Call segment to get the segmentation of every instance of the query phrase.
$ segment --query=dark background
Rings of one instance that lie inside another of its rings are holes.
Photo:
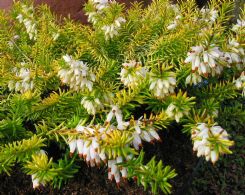
[[[62,17],[70,15],[71,18],[75,20],[80,21],[84,23],[86,23],[86,17],[83,12],[82,7],[82,5],[88,0],[35,0],[35,3],[36,5],[44,3],[48,4],[51,8],[52,11],[56,13],[58,17]],[[9,10],[11,7],[13,0],[0,0],[0,10],[1,8],[4,9]],[[126,6],[130,6],[131,3],[135,1],[140,1],[144,3],[144,5],[150,4],[151,0],[117,0],[117,2],[121,2],[126,4]],[[199,6],[203,6],[208,0],[196,0],[196,1]]]

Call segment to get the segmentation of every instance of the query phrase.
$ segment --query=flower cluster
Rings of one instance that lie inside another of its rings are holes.
[[[94,88],[92,93],[91,95],[87,95],[82,98],[81,103],[85,109],[86,109],[88,113],[94,115],[99,111],[103,110],[104,109],[104,105],[112,104],[112,101],[114,94],[110,92],[105,90],[101,91],[100,89],[96,88]]]
[[[86,139],[81,138],[73,139],[69,142],[70,152],[70,156],[74,156],[73,155],[76,149],[77,150],[80,158],[82,158],[86,161],[87,165],[91,166],[92,167],[97,166],[99,167],[103,161],[108,167],[108,177],[110,180],[115,179],[115,180],[118,186],[119,185],[121,176],[125,179],[127,176],[127,169],[125,168],[119,168],[117,164],[123,162],[123,160],[122,156],[119,156],[115,159],[111,159],[109,160],[107,155],[101,149],[99,139],[102,140],[106,137],[105,135],[114,129],[113,127],[109,128],[105,128],[100,126],[95,126],[94,128],[81,126],[81,125],[76,126],[76,131],[83,135],[87,135]],[[95,134],[100,134],[101,136],[100,138],[96,137]],[[94,132],[97,131],[97,133]]]
[[[134,148],[137,150],[139,150],[142,145],[142,140],[148,142],[154,142],[154,140],[161,141],[161,139],[155,129],[152,125],[147,123],[149,122],[144,119],[142,120],[143,117],[141,117],[137,120],[132,119],[130,122],[131,126],[133,127],[134,131],[132,135],[133,139],[132,143]]]
[[[237,24],[235,24],[232,28],[233,31],[236,32],[245,32],[245,20],[240,19],[242,20],[238,19],[237,19]]]
[[[87,163],[89,165],[92,167],[96,166],[94,165],[100,166],[101,160],[104,161],[106,160],[106,157],[104,153],[99,153],[100,149],[99,148],[99,142],[95,136],[92,136],[91,139],[86,139],[79,138],[70,140],[69,144],[70,150],[70,156],[74,156],[73,155],[76,149],[77,150],[80,158],[83,158]],[[86,127],[79,125],[76,127],[76,131],[80,133],[81,134],[90,135],[94,135],[95,129],[94,129],[90,127]],[[105,130],[103,128],[99,128],[100,133],[101,132]]]
[[[113,178],[114,178],[118,186],[119,186],[119,185],[121,178],[126,179],[127,177],[127,168],[123,167],[122,168],[118,165],[116,164],[121,163],[123,162],[123,158],[121,157],[122,156],[118,157],[114,160],[108,160],[108,179],[113,180]]]
[[[168,30],[172,30],[176,28],[179,24],[181,19],[182,19],[181,12],[179,6],[175,4],[170,4],[168,8],[169,9],[173,11],[175,15],[175,20],[168,25],[167,28]]]
[[[155,129],[152,125],[152,123],[149,124],[149,120],[143,119],[143,116],[141,117],[137,120],[132,119],[129,121],[123,121],[123,116],[121,110],[116,106],[112,106],[112,110],[108,113],[106,120],[106,124],[109,124],[115,115],[118,126],[117,124],[117,129],[122,130],[124,130],[128,128],[132,130],[133,130],[132,135],[133,139],[132,144],[136,150],[138,150],[142,144],[142,140],[148,142],[152,142],[155,140],[161,141],[161,140]]]
[[[240,45],[235,39],[231,39],[233,40],[229,40],[229,42],[227,46],[228,51],[227,52],[223,52],[221,59],[229,64],[228,66],[232,65],[230,64],[235,64],[239,67],[242,67],[245,62],[245,54],[244,50]]]
[[[180,8],[178,4],[170,4],[168,7],[168,8],[173,10],[175,14],[180,14]]]
[[[218,17],[218,11],[214,9],[203,8],[200,10],[201,14],[201,20],[206,22],[209,23],[214,23]]]
[[[88,21],[94,24],[94,25],[98,23],[102,24],[103,25],[98,25],[100,29],[104,32],[106,40],[111,39],[119,34],[119,30],[121,29],[122,24],[126,22],[126,20],[122,17],[113,17],[113,20],[109,21],[112,22],[108,24],[108,20],[105,24],[103,20],[104,19],[100,20],[105,17],[105,8],[109,7],[110,3],[114,2],[115,1],[103,0],[92,0],[89,2],[91,2],[93,9],[88,11],[86,14],[88,17]]]
[[[110,2],[111,1],[105,0],[91,0],[91,2],[93,5],[95,9],[95,11],[91,11],[86,13],[86,14],[88,17],[88,21],[93,23],[94,24],[98,23],[97,22],[97,20],[96,15],[102,12],[103,9],[108,7],[108,6]]]
[[[122,17],[117,17],[119,18],[115,19],[114,23],[107,25],[103,26],[102,29],[104,31],[106,39],[113,38],[113,37],[118,35],[119,34],[118,32],[120,29],[122,24],[126,22],[126,20]]]
[[[172,72],[164,72],[164,76],[162,77],[155,74],[152,74],[150,78],[150,89],[157,98],[164,98],[164,97],[174,93],[174,91],[176,84],[175,74]]]
[[[179,24],[182,17],[181,15],[177,15],[175,18],[175,20],[167,26],[168,31],[169,30],[172,30],[176,28]]]
[[[98,23],[97,22],[97,21],[96,17],[95,17],[97,13],[95,12],[87,12],[86,14],[88,17],[88,22],[90,22],[94,24]]]
[[[187,110],[183,111],[182,112],[180,108],[173,103],[172,103],[167,107],[166,114],[171,118],[175,118],[176,122],[179,122],[180,120],[184,115],[188,115],[188,111]]]
[[[146,76],[147,70],[144,66],[143,68],[141,62],[137,62],[133,60],[128,63],[123,63],[123,68],[121,69],[120,76],[121,80],[125,86],[131,87],[138,86]]]
[[[103,105],[99,99],[100,98],[88,97],[83,97],[83,100],[82,98],[81,103],[85,109],[86,109],[89,114],[95,115],[97,111],[101,110],[102,108],[103,110]]]
[[[210,45],[209,47],[205,47],[201,45],[199,46],[197,46],[191,47],[191,51],[187,53],[188,57],[185,59],[185,63],[191,63],[192,65],[192,71],[198,71],[198,72],[201,76],[202,74],[206,76],[210,73],[214,76],[216,74],[221,74],[223,68],[220,64],[219,66],[218,62],[217,62],[222,55],[222,52],[218,49],[220,48],[213,46],[215,45]]]
[[[110,1],[106,0],[91,0],[92,2],[95,6],[97,10],[102,10],[107,7],[108,7],[108,5]]]
[[[21,6],[21,12],[16,18],[19,22],[24,24],[25,27],[30,39],[32,40],[36,40],[37,34],[36,23],[34,21],[34,16],[33,14],[34,10],[33,6],[28,7],[27,5],[23,4]]]
[[[67,55],[63,56],[63,58],[69,66],[68,68],[62,69],[58,72],[58,76],[60,77],[63,83],[68,84],[69,84],[70,88],[76,90],[76,91],[80,90],[84,90],[86,88],[90,91],[92,91],[93,83],[95,80],[95,76],[94,74],[89,72],[89,68],[88,68],[87,64],[82,61],[78,61],[74,60],[71,56]]]
[[[192,85],[190,84],[192,84],[196,85],[201,82],[203,81],[201,80],[203,80],[201,76],[195,72],[190,74],[189,74],[186,79],[185,83],[188,84]]]
[[[199,157],[204,155],[207,161],[211,160],[212,163],[215,163],[218,159],[220,154],[226,153],[230,150],[227,148],[233,144],[233,142],[229,141],[228,137],[228,133],[221,127],[219,126],[215,126],[215,125],[210,127],[205,123],[199,123],[196,128],[192,129],[192,140],[194,141],[193,150],[193,151],[197,151],[197,156]]]
[[[18,35],[16,35],[14,36],[13,37],[8,43],[8,46],[12,49],[13,49],[14,43],[21,37]]]
[[[121,111],[118,107],[118,106],[113,105],[112,108],[112,109],[108,114],[106,119],[106,123],[109,124],[114,117],[116,117],[116,119],[118,126],[117,124],[117,129],[122,130],[126,129],[129,124],[128,122],[123,121],[123,116]]]
[[[31,74],[30,69],[24,67],[25,65],[25,63],[21,63],[22,66],[18,72],[18,69],[16,68],[14,68],[13,71],[15,73],[16,79],[18,81],[10,80],[8,83],[8,87],[10,91],[15,90],[17,92],[25,93],[26,91],[33,90],[34,88],[34,83],[32,79],[31,78]]]
[[[238,78],[234,81],[235,83],[236,88],[238,89],[242,89],[242,95],[245,96],[245,72],[243,71],[240,76],[239,78]]]
[[[234,64],[236,65],[238,69],[243,69],[245,60],[245,53],[243,47],[241,47],[239,43],[234,39],[230,39],[227,45],[227,51],[222,51],[217,47],[213,45],[207,46],[202,46],[202,45],[191,47],[191,51],[188,52],[187,57],[184,62],[187,63],[191,63],[192,65],[192,71],[193,73],[197,71],[199,75],[209,76],[207,75],[210,74],[214,77],[217,73],[219,76],[223,70],[223,66],[230,67]],[[188,79],[187,83],[189,83],[190,77],[188,77]]]
[[[161,141],[160,137],[153,126],[153,120],[152,116],[148,119],[142,117],[137,120],[132,119],[126,123],[123,119],[122,111],[118,108],[120,107],[113,105],[111,111],[107,115],[106,120],[104,126],[98,125],[91,125],[86,127],[79,124],[75,127],[76,136],[71,136],[68,142],[70,150],[70,156],[73,156],[75,151],[77,151],[80,158],[83,158],[91,167],[98,166],[103,162],[108,165],[108,177],[110,180],[114,179],[118,185],[121,179],[121,177],[125,179],[127,176],[127,169],[117,164],[122,163],[124,159],[127,161],[133,157],[133,155],[129,154],[126,156],[117,155],[112,158],[108,156],[110,156],[103,148],[103,143],[107,138],[110,133],[111,135],[113,131],[118,131],[122,130],[130,132],[128,141],[125,146],[128,147],[129,145],[133,147],[137,150],[139,150],[141,145],[142,145],[142,141],[151,142],[155,140]],[[117,126],[116,128],[112,122],[113,118],[116,118]]]

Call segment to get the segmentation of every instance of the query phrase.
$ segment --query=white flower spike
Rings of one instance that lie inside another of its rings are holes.
[[[232,28],[233,31],[236,32],[245,32],[245,20],[241,19],[237,19],[237,24],[235,24]]]
[[[194,143],[193,146],[193,151],[197,151],[197,157],[204,156],[207,161],[211,161],[213,164],[218,160],[219,156],[227,151],[229,146],[230,146],[234,143],[228,139],[228,134],[224,129],[219,126],[215,126],[215,125],[210,127],[205,123],[201,123],[197,124],[197,127],[192,130],[192,139]],[[221,147],[220,148],[217,144],[223,143],[227,144]],[[217,140],[217,143],[213,141],[211,140]],[[222,148],[227,147],[227,150]]]
[[[147,73],[147,69],[144,67],[141,66],[143,65],[139,62],[136,62],[134,59],[133,61],[129,61],[129,63],[123,63],[123,67],[121,70],[120,77],[122,82],[125,86],[132,87],[138,86],[145,78]]]
[[[237,89],[242,90],[242,96],[245,97],[245,72],[243,71],[240,76],[241,77],[237,78],[234,82]]]
[[[107,39],[112,39],[113,37],[118,35],[119,34],[118,32],[120,29],[123,23],[127,22],[126,21],[124,18],[121,17],[117,18],[114,22],[114,23],[107,25],[103,26],[102,29],[104,31],[106,39],[109,40]]]
[[[93,73],[89,72],[89,68],[88,68],[87,64],[82,61],[78,61],[74,60],[71,56],[67,55],[63,56],[64,61],[70,66],[67,68],[62,69],[58,72],[58,76],[61,78],[62,82],[69,85],[71,89],[73,89],[77,91],[82,90],[89,89],[87,90],[92,91],[93,85],[94,80],[95,82],[95,76]]]
[[[200,45],[198,46],[191,47],[191,51],[186,55],[188,55],[184,62],[187,63],[191,63],[192,65],[192,70],[193,72],[197,71],[200,75],[208,76],[209,72],[210,73],[214,76],[216,74],[220,74],[222,70],[222,67],[217,63],[218,59],[222,56],[222,52],[219,49],[219,48],[212,45],[211,44],[207,50],[205,46]]]
[[[165,73],[165,76],[163,78],[162,75],[157,75],[152,73],[150,77],[150,90],[153,92],[154,96],[160,99],[161,99],[169,95],[174,93],[174,91],[176,84],[176,80],[175,75],[173,72],[172,72]]]
[[[21,7],[21,13],[15,18],[20,22],[18,23],[23,23],[29,36],[30,40],[36,40],[37,36],[37,30],[35,20],[33,15],[34,11],[34,10],[33,6],[27,7],[28,6],[23,4]]]
[[[13,91],[14,89],[17,93],[18,92],[24,93],[28,91],[32,91],[34,88],[34,82],[32,78],[31,77],[31,73],[30,69],[29,69],[25,67],[26,63],[22,62],[21,65],[22,66],[19,70],[19,72],[17,68],[12,69],[18,79],[17,81],[11,80],[8,82],[8,86],[9,90]]]
[[[101,102],[98,98],[90,97],[83,97],[83,100],[82,98],[81,103],[85,109],[86,109],[89,114],[94,115],[100,110],[102,110],[104,106],[103,105]]]
[[[109,124],[114,117],[115,115],[117,123],[118,124],[117,127],[119,130],[123,130],[130,124],[127,122],[123,121],[123,116],[121,110],[117,107],[119,106],[114,106],[116,105],[112,106],[112,110],[108,113],[106,121],[106,124]]]

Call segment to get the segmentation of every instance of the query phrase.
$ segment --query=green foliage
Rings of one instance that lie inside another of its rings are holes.
[[[110,159],[114,159],[119,156],[125,157],[126,159],[129,154],[133,154],[135,155],[138,153],[128,146],[132,138],[128,138],[130,137],[128,132],[114,131],[112,133],[107,136],[105,140],[104,147],[102,146],[104,148],[104,152],[108,154],[108,158]]]
[[[72,178],[74,174],[78,171],[77,166],[73,165],[74,160],[68,160],[66,156],[64,159],[59,159],[58,163],[54,163],[52,159],[48,159],[48,156],[44,153],[37,153],[32,155],[32,157],[31,161],[26,162],[26,163],[24,167],[26,173],[30,175],[35,175],[35,177],[39,179],[40,182],[44,184],[51,181],[54,187],[60,188],[63,182],[67,181],[67,179]]]
[[[21,141],[19,141],[7,144],[1,147],[0,154],[0,161],[1,163],[0,172],[6,171],[9,175],[10,173],[11,168],[17,160],[18,163],[19,162],[24,162],[28,160],[31,156],[33,154],[39,151],[41,147],[45,146],[46,145],[42,142],[46,141],[40,137],[40,138],[35,135],[29,139],[24,139]]]
[[[31,175],[35,175],[38,178],[44,183],[46,183],[52,180],[57,174],[57,172],[53,169],[52,168],[52,159],[49,160],[47,155],[40,153],[42,154],[37,153],[32,155],[32,160],[27,162],[26,166],[24,167],[28,170],[27,173]]]
[[[0,123],[0,138],[3,142],[6,141],[11,141],[21,139],[26,137],[27,135],[28,137],[26,130],[22,125],[22,121],[21,118],[13,119],[5,118],[7,119],[3,119]],[[30,134],[32,133],[28,132],[30,136]]]
[[[58,174],[53,178],[53,182],[52,183],[55,188],[57,188],[55,187],[61,188],[62,184],[68,180],[69,179],[73,177],[78,171],[78,165],[77,167],[74,163],[74,159],[70,160],[66,157],[64,159],[60,159],[58,162],[53,165],[54,169],[58,170]]]
[[[144,157],[144,152],[141,152],[137,158],[136,159],[132,159],[126,163],[122,163],[121,165],[127,167],[129,176],[132,177],[137,180],[138,185],[142,184],[146,190],[148,186],[150,186],[153,193],[154,194],[159,194],[158,189],[159,187],[164,194],[169,194],[171,191],[171,185],[168,180],[174,178],[177,174],[176,175],[175,170],[171,170],[170,166],[163,167],[162,161],[156,162],[155,158],[152,158],[148,163],[144,165],[143,161]]]

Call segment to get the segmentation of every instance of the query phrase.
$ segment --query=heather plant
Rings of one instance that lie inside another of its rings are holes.
[[[193,150],[198,157],[202,157],[214,164],[223,155],[232,153],[230,148],[234,143],[226,130],[216,121],[222,121],[219,117],[227,110],[225,102],[230,100],[237,101],[237,105],[232,112],[240,111],[241,101],[245,94],[245,78],[244,74],[245,56],[244,50],[245,32],[245,13],[243,8],[238,20],[233,25],[231,22],[234,5],[233,1],[211,1],[207,7],[199,9],[192,0],[175,5],[166,0],[155,0],[146,9],[139,3],[135,3],[126,11],[124,5],[115,1],[97,0],[89,0],[84,9],[91,25],[83,25],[66,19],[60,24],[44,4],[34,8],[29,1],[16,2],[10,13],[0,12],[0,62],[1,68],[0,95],[0,173],[5,172],[10,175],[13,167],[16,163],[32,178],[33,188],[50,184],[57,188],[77,173],[81,161],[85,161],[89,167],[108,167],[108,179],[114,180],[119,187],[121,182],[126,179],[134,179],[147,190],[148,186],[156,195],[160,190],[165,194],[171,193],[171,179],[177,175],[176,171],[154,157],[147,163],[144,158],[144,143],[164,142],[164,137],[159,136],[158,131],[163,131],[175,123],[193,141]],[[56,160],[49,154],[51,141],[59,146],[60,159]],[[236,121],[243,121],[243,115],[237,115]]]

